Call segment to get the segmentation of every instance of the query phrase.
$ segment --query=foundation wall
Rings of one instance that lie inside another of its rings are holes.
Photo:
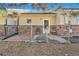
[[[33,25],[32,28],[32,33],[31,32],[31,27],[25,25],[21,26],[23,25],[19,26],[19,35],[25,35],[30,36],[32,34],[32,37],[33,36],[37,34],[43,34],[43,26],[38,25],[40,26],[37,25]],[[50,34],[54,35],[65,36],[69,36],[70,35],[68,30],[68,26],[60,25],[51,25],[50,28]],[[72,28],[72,32],[71,35],[74,36],[79,36],[79,26],[75,25],[72,25],[71,28]],[[37,31],[37,28],[40,28],[40,31]]]
[[[34,35],[40,34],[43,34],[43,26],[39,25],[40,26],[34,25],[31,27],[30,26],[22,25],[20,26],[19,24],[18,29],[18,35],[25,35],[29,37],[31,37],[32,34],[32,38]],[[65,36],[69,36],[68,27],[69,26],[60,25],[62,26],[58,25],[51,25],[50,28],[50,34],[54,35]],[[72,25],[71,28],[72,28],[72,32],[71,35],[74,36],[79,36],[79,26],[77,25]],[[4,25],[0,25],[0,37],[6,36],[5,35],[5,29]],[[32,28],[32,31],[31,29]],[[32,32],[32,33],[31,34],[31,32]]]

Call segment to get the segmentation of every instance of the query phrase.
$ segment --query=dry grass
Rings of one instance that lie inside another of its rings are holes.
[[[56,56],[69,55],[70,57],[70,55],[74,56],[75,55],[79,55],[79,44],[60,44],[46,43],[33,43],[19,42],[0,42],[0,55],[11,56],[29,56],[27,55],[32,56],[39,56],[37,55],[42,56],[54,56],[52,55]]]

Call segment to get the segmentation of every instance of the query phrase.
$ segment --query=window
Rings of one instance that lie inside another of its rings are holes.
[[[27,29],[30,29],[32,24],[30,23],[32,23],[31,20],[32,19],[27,19]]]
[[[31,19],[27,19],[27,24],[30,25],[31,25]]]
[[[77,16],[77,23],[79,26],[79,16]]]

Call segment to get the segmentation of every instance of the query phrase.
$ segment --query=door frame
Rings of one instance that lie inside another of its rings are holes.
[[[47,34],[48,33],[50,33],[50,19],[46,18],[44,19],[43,20],[43,33],[45,33],[44,25],[44,21],[47,20],[48,20],[49,24],[48,27],[49,25],[48,30]]]

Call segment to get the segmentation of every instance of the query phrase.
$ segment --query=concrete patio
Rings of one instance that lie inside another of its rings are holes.
[[[30,37],[26,35],[16,35],[12,36],[8,38],[7,38],[4,40],[0,40],[1,41],[19,41],[32,42],[41,42],[45,43],[43,42],[47,43],[46,42],[59,43],[68,43],[68,40],[65,39],[59,36],[51,35],[46,35],[48,36],[44,35],[35,35],[31,40],[31,35]]]
[[[25,35],[21,34],[23,35],[15,35],[8,38],[4,40],[2,40],[3,36],[1,38],[0,36],[0,41],[19,41],[32,42],[48,42],[46,41],[54,43],[56,42],[59,43],[68,43],[68,37],[63,37],[56,35],[48,35],[47,37],[44,35],[34,35],[34,38],[33,36],[31,40],[31,36],[28,36],[24,34]],[[72,36],[74,37],[70,37],[70,42],[73,43],[79,43],[79,36]]]

